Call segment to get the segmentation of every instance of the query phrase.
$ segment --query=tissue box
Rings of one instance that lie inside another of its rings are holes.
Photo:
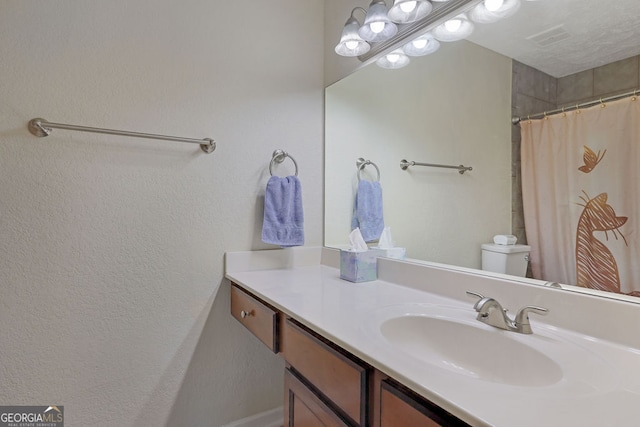
[[[515,245],[517,241],[517,240],[516,236],[512,235],[495,235],[493,238],[494,243],[500,245]]]
[[[383,249],[376,247],[371,248],[379,251],[380,254],[377,256],[403,260],[406,258],[406,248],[400,247],[395,247],[391,248]]]
[[[345,250],[340,250],[340,278],[346,280],[353,282],[359,282],[372,281],[377,279],[377,258],[383,254],[378,250],[370,249],[363,252],[356,252]]]

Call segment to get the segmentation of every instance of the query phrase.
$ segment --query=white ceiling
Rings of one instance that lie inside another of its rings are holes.
[[[634,56],[640,54],[640,0],[521,0],[521,6],[515,15],[493,24],[477,24],[474,32],[468,39],[473,42],[540,70],[555,77],[561,77]],[[544,48],[530,38],[549,30],[560,34],[558,41],[548,40],[549,44]]]

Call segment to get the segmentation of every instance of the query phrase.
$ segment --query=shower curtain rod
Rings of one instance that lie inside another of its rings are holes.
[[[637,97],[640,90],[636,88],[636,90],[629,92],[595,100],[572,106],[569,106],[552,110],[520,117],[516,116],[512,117],[512,123],[515,125],[519,124],[522,120],[539,119],[549,115],[557,114],[589,107],[611,101],[633,96],[633,97]]]
[[[202,151],[208,154],[214,151],[216,147],[215,141],[209,138],[199,139],[161,135],[145,133],[127,131],[107,129],[49,122],[41,118],[34,118],[28,122],[28,129],[34,136],[43,137],[49,136],[53,128],[76,131],[105,134],[143,138],[164,140],[199,144]]]

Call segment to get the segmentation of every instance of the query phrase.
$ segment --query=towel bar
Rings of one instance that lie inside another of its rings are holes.
[[[442,168],[446,168],[457,169],[460,174],[464,174],[466,171],[470,171],[474,168],[461,165],[456,166],[454,165],[445,165],[437,164],[423,163],[412,161],[408,161],[404,159],[400,161],[400,166],[402,170],[406,170],[410,166],[422,166]]]
[[[108,129],[82,126],[59,123],[53,123],[41,118],[34,118],[28,122],[28,129],[33,136],[41,137],[45,137],[51,134],[52,129],[60,129],[85,132],[106,134],[142,138],[164,140],[199,144],[202,151],[208,154],[213,152],[216,148],[216,144],[214,140],[209,138],[201,139],[190,138],[162,135],[136,132]]]

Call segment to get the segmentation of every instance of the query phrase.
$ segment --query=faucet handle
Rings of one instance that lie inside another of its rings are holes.
[[[475,292],[470,291],[466,291],[466,294],[473,297],[476,297],[480,299],[486,298],[483,295]]]
[[[534,306],[526,306],[519,311],[517,316],[529,317],[526,315],[530,312],[532,312],[541,315],[545,315],[550,311],[547,309],[542,307]]]
[[[483,295],[475,292],[470,291],[466,291],[466,294],[470,296],[479,298],[477,302],[475,304],[473,308],[477,311],[479,311],[479,306],[480,302],[484,300],[485,298]]]
[[[531,334],[532,332],[528,315],[530,312],[535,313],[540,315],[544,315],[548,314],[549,310],[545,308],[541,307],[533,306],[526,306],[519,310],[515,318],[515,324],[518,329],[520,333]]]

